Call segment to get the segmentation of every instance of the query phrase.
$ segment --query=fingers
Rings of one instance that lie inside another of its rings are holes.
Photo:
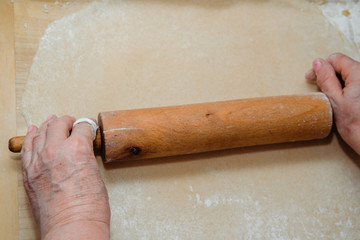
[[[342,88],[338,78],[337,77],[334,69],[331,64],[326,61],[322,59],[317,59],[313,61],[313,70],[316,75],[316,82],[317,84],[320,88],[329,98],[333,99],[337,99],[341,96],[342,92]]]
[[[305,74],[305,78],[309,81],[307,82],[314,83],[315,85],[316,81],[316,73],[315,73],[313,68],[312,68]]]
[[[345,81],[345,85],[354,80],[358,80],[358,76],[360,75],[360,63],[343,54],[339,53],[335,53],[330,55],[327,59],[327,60],[332,66],[335,70],[336,73],[341,74],[342,79]],[[352,75],[357,77],[352,78]]]
[[[54,115],[50,115],[44,123],[38,128],[34,126],[29,127],[27,135],[24,140],[21,154],[22,156],[23,163],[27,162],[27,165],[31,163],[32,160],[36,159],[37,154],[46,149],[48,154],[59,145],[63,142],[68,139],[71,131],[72,131],[71,135],[72,139],[81,140],[76,143],[81,145],[80,146],[87,142],[84,147],[88,148],[93,146],[92,126],[88,123],[82,122],[73,126],[75,119],[69,116],[65,116],[58,118]],[[96,122],[93,118],[92,120]]]
[[[34,157],[34,153],[35,154],[39,152],[42,151],[45,145],[47,128],[50,121],[56,118],[58,118],[54,115],[49,115],[46,120],[46,121],[41,124],[33,139],[33,143],[32,141],[33,146],[32,157]]]
[[[30,161],[31,160],[33,145],[33,139],[38,129],[36,126],[32,125],[31,124],[28,128],[27,133],[22,145],[21,153],[21,157],[23,165],[24,166],[26,167]]]
[[[64,141],[69,137],[72,126],[75,120],[73,117],[68,116],[64,116],[59,118],[54,119],[48,123],[48,125],[46,133],[46,141],[45,145],[47,146],[50,144],[56,144]]]

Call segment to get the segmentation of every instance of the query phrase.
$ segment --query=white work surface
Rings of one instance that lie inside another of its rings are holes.
[[[307,1],[223,1],[219,0],[195,1],[135,0],[131,1],[80,2],[42,2],[15,3],[15,14],[18,104],[28,123],[40,124],[49,114],[96,117],[100,111],[128,109],[183,104],[273,95],[296,94],[317,91],[316,87],[306,84],[304,74],[315,57],[325,57],[335,51],[343,52],[359,60],[359,31],[352,22],[360,16],[358,4],[315,3]],[[360,235],[360,158],[340,140],[336,133],[324,140],[256,147],[131,163],[102,166],[100,158],[101,172],[109,192],[112,215],[111,229],[112,239],[357,239]],[[37,232],[19,179],[19,217],[20,239],[35,239]],[[18,117],[19,134],[23,134],[25,123]],[[349,17],[341,14],[346,8],[350,13]]]

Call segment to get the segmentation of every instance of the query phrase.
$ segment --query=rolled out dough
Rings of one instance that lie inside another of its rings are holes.
[[[354,44],[344,39],[342,35],[327,22],[315,5],[307,1],[274,1],[188,0],[182,1],[166,0],[122,0],[91,3],[87,8],[50,24],[39,44],[39,48],[33,62],[22,102],[21,109],[28,123],[40,124],[50,114],[95,117],[101,111],[150,107],[264,96],[301,93],[316,91],[315,87],[306,84],[303,76],[315,57],[324,57],[335,51],[341,51],[355,58],[359,56]],[[355,162],[360,160],[339,143],[337,136],[323,141],[266,146],[203,154],[176,157],[132,165],[112,165],[101,169],[109,194],[112,213],[111,231],[112,239],[354,239],[360,235],[360,172]]]

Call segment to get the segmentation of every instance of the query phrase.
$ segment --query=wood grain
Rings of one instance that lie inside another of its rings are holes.
[[[332,113],[331,106],[326,96],[320,92],[306,95],[268,97],[247,99],[169,107],[107,112],[99,114],[99,125],[102,132],[102,143],[105,162],[135,160],[188,154],[258,145],[320,139],[329,135],[332,127]]]
[[[0,0],[0,85],[0,120],[3,125],[1,129],[0,148],[0,187],[1,191],[0,198],[0,239],[17,239],[18,235],[18,214],[17,181],[17,173],[19,169],[19,162],[13,160],[14,156],[9,153],[6,146],[6,138],[16,133],[16,123],[15,88],[15,67],[14,44],[14,18],[13,5],[10,0]]]

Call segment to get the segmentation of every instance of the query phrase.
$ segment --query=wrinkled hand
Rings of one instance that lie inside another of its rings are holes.
[[[306,76],[307,80],[316,83],[320,88],[328,97],[331,103],[334,113],[336,126],[339,133],[344,140],[360,155],[360,63],[340,53],[334,53],[325,60],[323,59],[317,59],[313,61],[313,68],[309,70]],[[340,81],[337,76],[337,74],[341,77],[345,84],[345,88],[342,88]]]
[[[21,154],[22,158],[24,185],[32,207],[35,218],[40,228],[42,239],[109,239],[110,213],[107,191],[100,175],[99,169],[93,151],[93,145],[90,125],[86,123],[79,123],[72,128],[75,119],[68,116],[58,118],[52,114],[40,127],[30,126],[24,140]]]

